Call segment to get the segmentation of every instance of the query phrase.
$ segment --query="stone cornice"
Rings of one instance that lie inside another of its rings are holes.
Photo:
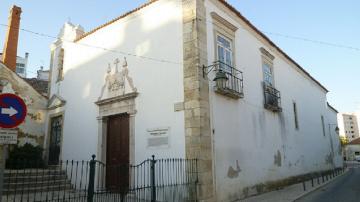
[[[234,32],[238,29],[237,27],[225,19],[223,18],[215,12],[211,12],[211,14],[212,18],[221,23],[221,24],[229,29]]]
[[[131,92],[133,93],[130,93],[114,97],[101,100],[95,102],[96,105],[100,106],[116,102],[132,99],[137,97],[139,93],[135,92]]]
[[[261,53],[269,58],[269,59],[274,60],[275,57],[269,52],[264,48],[262,46],[260,49]]]

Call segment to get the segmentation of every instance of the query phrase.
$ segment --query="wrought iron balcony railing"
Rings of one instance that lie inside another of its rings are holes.
[[[215,84],[214,88],[217,93],[237,99],[243,97],[243,73],[237,69],[220,61],[216,61],[211,65],[207,67],[208,73],[212,70],[213,70],[215,74],[215,79],[214,77]]]
[[[275,112],[280,112],[282,111],[281,104],[281,100],[280,91],[279,91],[273,87],[268,84],[267,85],[264,81],[263,83],[264,91],[264,101],[265,99],[264,106],[265,108],[271,110]]]

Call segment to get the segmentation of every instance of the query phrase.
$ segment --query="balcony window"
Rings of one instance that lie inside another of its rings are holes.
[[[264,101],[264,107],[274,112],[278,112],[282,111],[281,106],[280,92],[274,87],[274,78],[273,65],[273,61],[275,58],[272,54],[265,49],[265,48],[261,47],[260,49],[262,60],[263,80]],[[296,113],[295,109],[294,107],[294,112]],[[296,128],[298,127],[297,125]]]
[[[264,62],[263,65],[263,75],[264,81],[267,85],[272,86],[273,86],[273,72],[271,64],[270,64],[266,62]]]
[[[263,83],[264,93],[264,107],[274,112],[280,112],[282,111],[281,106],[280,92],[276,89],[264,81]]]
[[[232,45],[232,41],[226,37],[222,35],[217,35],[217,49],[218,59],[221,63],[220,62],[220,67],[223,71],[231,73],[231,67],[233,64],[233,56]]]

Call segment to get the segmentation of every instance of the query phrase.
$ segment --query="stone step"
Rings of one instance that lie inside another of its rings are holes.
[[[37,182],[50,181],[63,179],[67,179],[67,176],[65,175],[48,175],[38,176],[34,175],[32,176],[26,176],[8,177],[4,177],[4,183],[8,183],[25,182]]]
[[[62,191],[71,191],[72,189],[72,187],[69,182],[68,184],[62,185],[53,185],[37,186],[29,187],[17,188],[19,187],[14,188],[10,188],[4,187],[3,191],[4,195],[17,194],[23,194],[39,192],[43,192]]]
[[[11,189],[21,189],[29,187],[35,187],[52,186],[59,186],[69,184],[70,186],[70,182],[66,179],[61,179],[57,180],[41,181],[34,181],[22,182],[4,183],[4,188]]]
[[[56,170],[38,169],[26,169],[24,170],[5,170],[4,175],[4,177],[12,177],[29,176],[36,176],[53,175],[64,175],[67,173],[63,170]]]
[[[29,193],[49,192],[58,191],[56,192],[68,191],[72,191],[72,186],[70,180],[67,178],[72,175],[71,171],[67,173],[63,170],[56,166],[53,166],[49,169],[35,169],[9,170],[5,170],[4,175],[4,181],[3,190],[5,195]],[[82,178],[86,179],[84,175]],[[74,177],[76,173],[73,173]]]

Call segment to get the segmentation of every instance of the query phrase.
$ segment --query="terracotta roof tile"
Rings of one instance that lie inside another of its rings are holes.
[[[35,88],[33,86],[28,80],[21,77],[17,74],[14,72],[13,72],[14,74],[15,75],[26,83],[32,88],[39,94],[43,97],[47,99],[48,99],[46,95],[42,92]],[[11,71],[13,70],[10,70],[1,60],[0,63],[1,64],[5,67],[10,71]]]
[[[360,144],[360,138],[357,138],[348,143],[348,145],[356,145]]]
[[[36,78],[25,78],[25,81],[30,84],[33,88],[39,92],[44,95],[47,95],[48,89],[48,81],[42,80],[40,80]]]

